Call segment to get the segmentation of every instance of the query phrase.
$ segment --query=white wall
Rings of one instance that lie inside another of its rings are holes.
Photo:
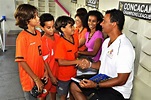
[[[0,19],[1,17],[2,16],[6,16],[6,20],[5,24],[6,30],[6,34],[10,31],[8,30],[13,30],[20,29],[16,26],[15,25],[15,21],[14,17],[15,5],[14,0],[0,0]]]

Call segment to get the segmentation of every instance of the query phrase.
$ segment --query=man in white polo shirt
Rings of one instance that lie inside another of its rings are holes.
[[[94,63],[90,64],[85,64],[88,65],[82,68],[84,69],[90,67],[95,69],[99,69],[99,73],[105,74],[111,77],[110,79],[97,83],[90,80],[85,79],[81,81],[78,84],[73,82],[71,84],[71,92],[75,100],[87,100],[86,96],[87,98],[88,96],[90,100],[127,100],[130,98],[132,87],[133,87],[132,83],[134,75],[134,68],[135,52],[131,43],[129,40],[122,32],[123,27],[125,19],[124,14],[119,10],[114,9],[106,11],[103,22],[101,24],[103,31],[103,33],[106,33],[109,37],[104,42],[102,46],[102,52],[100,60],[101,62]],[[93,95],[92,92],[93,92],[98,95]]]

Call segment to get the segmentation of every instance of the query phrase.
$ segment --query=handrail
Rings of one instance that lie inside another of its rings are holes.
[[[3,20],[6,21],[6,16],[2,16],[2,19],[0,21],[1,23]]]
[[[62,9],[69,17],[70,15],[70,13],[66,10],[65,6],[64,8],[63,6],[58,0],[54,0]]]
[[[0,34],[0,42],[2,47],[2,51],[5,52],[5,28],[4,21],[6,21],[6,16],[2,16],[2,19],[0,21],[0,25],[2,21],[2,28],[3,38],[3,42],[1,36]]]

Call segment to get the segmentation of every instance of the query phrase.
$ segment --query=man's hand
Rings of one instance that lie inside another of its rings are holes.
[[[83,88],[94,88],[98,85],[96,83],[90,80],[84,79],[80,81],[79,85]]]
[[[90,61],[89,61],[85,59],[80,60],[83,62],[80,64],[79,65],[80,68],[83,69],[88,69],[90,66]]]

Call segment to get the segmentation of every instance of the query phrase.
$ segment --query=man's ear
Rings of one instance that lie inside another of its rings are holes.
[[[113,22],[112,25],[112,26],[116,26],[117,24],[117,22]]]

